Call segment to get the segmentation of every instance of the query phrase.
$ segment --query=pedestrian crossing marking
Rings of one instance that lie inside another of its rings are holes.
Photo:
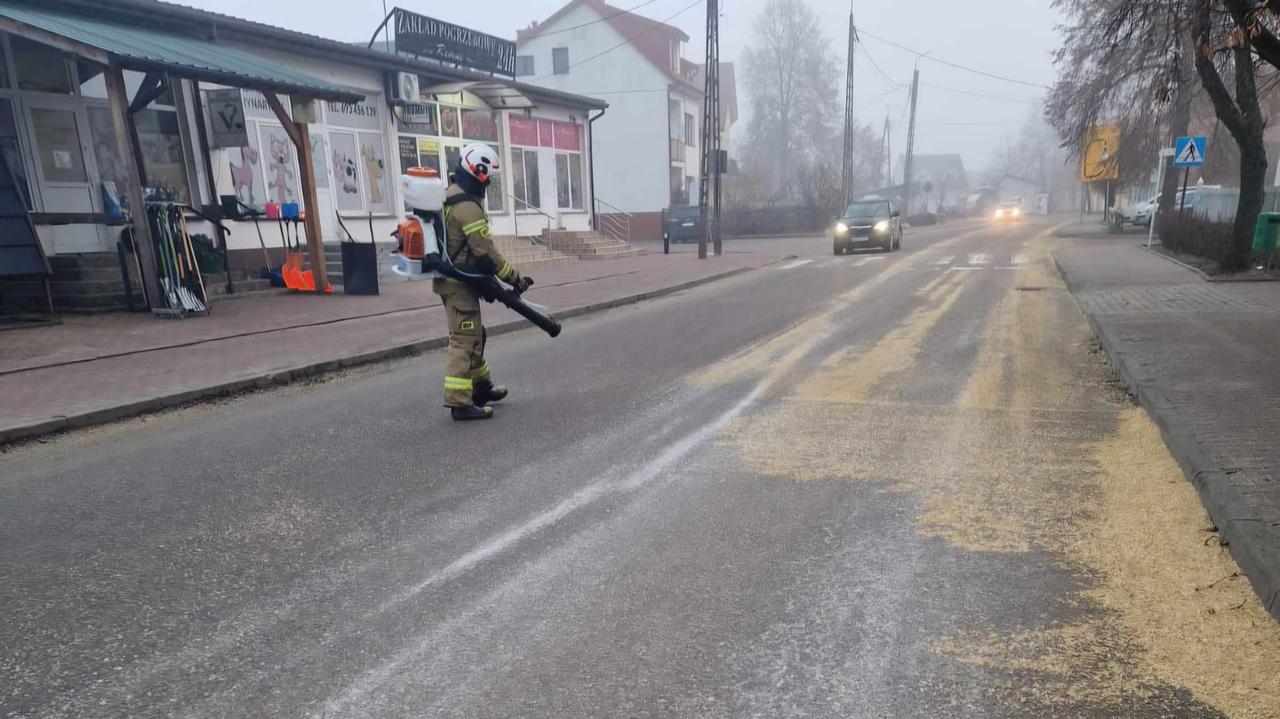
[[[780,270],[787,270],[796,268],[813,262],[813,259],[798,259],[779,267]]]
[[[947,271],[980,271],[988,268],[973,266],[953,266],[948,268],[947,267]]]
[[[955,260],[955,256],[947,256],[941,258],[932,264],[939,265],[949,265]]]
[[[973,265],[982,265],[989,264],[991,260],[990,256],[986,254],[973,254],[969,256],[968,264]]]
[[[885,258],[881,256],[870,256],[861,258],[856,262],[855,262],[853,266],[858,267],[864,266],[872,262],[885,260]]]
[[[837,265],[846,263],[848,259],[842,258],[838,258],[829,260],[816,266],[822,268],[831,267]]]
[[[1022,254],[1014,254],[1011,260],[1011,265],[1019,265],[1026,264],[1027,260],[1026,256]]]

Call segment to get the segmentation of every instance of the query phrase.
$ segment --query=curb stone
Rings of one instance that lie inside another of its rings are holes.
[[[1056,254],[1052,252],[1055,267],[1070,291],[1077,307],[1084,316],[1129,390],[1160,430],[1166,446],[1198,493],[1210,518],[1216,526],[1231,555],[1251,582],[1265,609],[1280,622],[1280,545],[1261,519],[1250,516],[1247,500],[1228,479],[1232,471],[1216,466],[1192,433],[1181,426],[1177,410],[1164,395],[1157,384],[1142,376],[1137,364],[1118,348],[1117,338],[1099,321],[1080,307],[1075,288]]]
[[[371,363],[414,356],[444,347],[448,341],[444,336],[427,339],[360,353],[340,358],[308,363],[251,377],[217,383],[156,397],[152,397],[79,414],[55,417],[20,426],[0,428],[0,449],[10,444],[60,432],[102,424],[195,402],[279,386]],[[773,260],[754,267],[741,267],[671,286],[568,309],[554,314],[558,320],[565,320],[665,296],[763,268],[781,260]],[[521,319],[486,327],[488,334],[494,336],[532,327],[532,323]]]

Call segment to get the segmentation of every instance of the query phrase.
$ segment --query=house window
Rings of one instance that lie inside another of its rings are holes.
[[[684,143],[692,147],[697,145],[696,123],[692,114],[686,113],[684,116]]]
[[[552,49],[553,61],[553,68],[554,74],[568,74],[569,70],[569,49],[566,47],[560,47]]]
[[[674,39],[671,44],[671,69],[676,72],[680,71],[681,48],[680,41]]]
[[[577,153],[556,153],[557,200],[559,209],[564,210],[583,210],[582,183],[582,170],[581,155]]]
[[[540,186],[538,174],[538,160],[537,151],[520,148],[512,148],[512,172],[513,184],[512,193],[517,201],[515,207],[517,211],[522,211],[540,208]]]
[[[12,51],[19,89],[40,92],[63,94],[71,94],[73,89],[69,63],[62,52],[54,48],[15,35],[10,37]]]
[[[530,55],[518,55],[516,58],[516,76],[531,76],[535,74],[534,56]]]

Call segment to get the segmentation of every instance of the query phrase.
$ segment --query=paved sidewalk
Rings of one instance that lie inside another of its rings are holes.
[[[428,281],[385,284],[377,297],[268,294],[214,303],[210,316],[168,321],[141,314],[119,314],[95,317],[67,316],[61,326],[8,332],[0,346],[0,443],[65,429],[104,422],[205,397],[290,381],[310,374],[440,347],[446,331],[442,308]],[[747,253],[697,261],[687,257],[645,256],[620,260],[581,262],[531,273],[539,283],[527,294],[531,301],[548,306],[559,319],[642,300],[759,267],[778,259],[779,253]],[[485,320],[492,334],[527,326],[527,322],[502,305],[485,305]]]
[[[1208,283],[1196,273],[1137,246],[1133,238],[1100,239],[1059,239],[1054,253],[1069,287],[1132,391],[1161,428],[1170,449],[1198,490],[1233,554],[1272,614],[1280,618],[1280,283]]]

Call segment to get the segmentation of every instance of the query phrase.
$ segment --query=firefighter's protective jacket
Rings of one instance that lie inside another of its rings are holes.
[[[451,184],[446,191],[445,219],[446,249],[453,263],[462,271],[475,274],[491,274],[506,282],[516,279],[518,275],[510,263],[498,252],[491,238],[488,218],[478,198],[468,194],[456,184]]]

